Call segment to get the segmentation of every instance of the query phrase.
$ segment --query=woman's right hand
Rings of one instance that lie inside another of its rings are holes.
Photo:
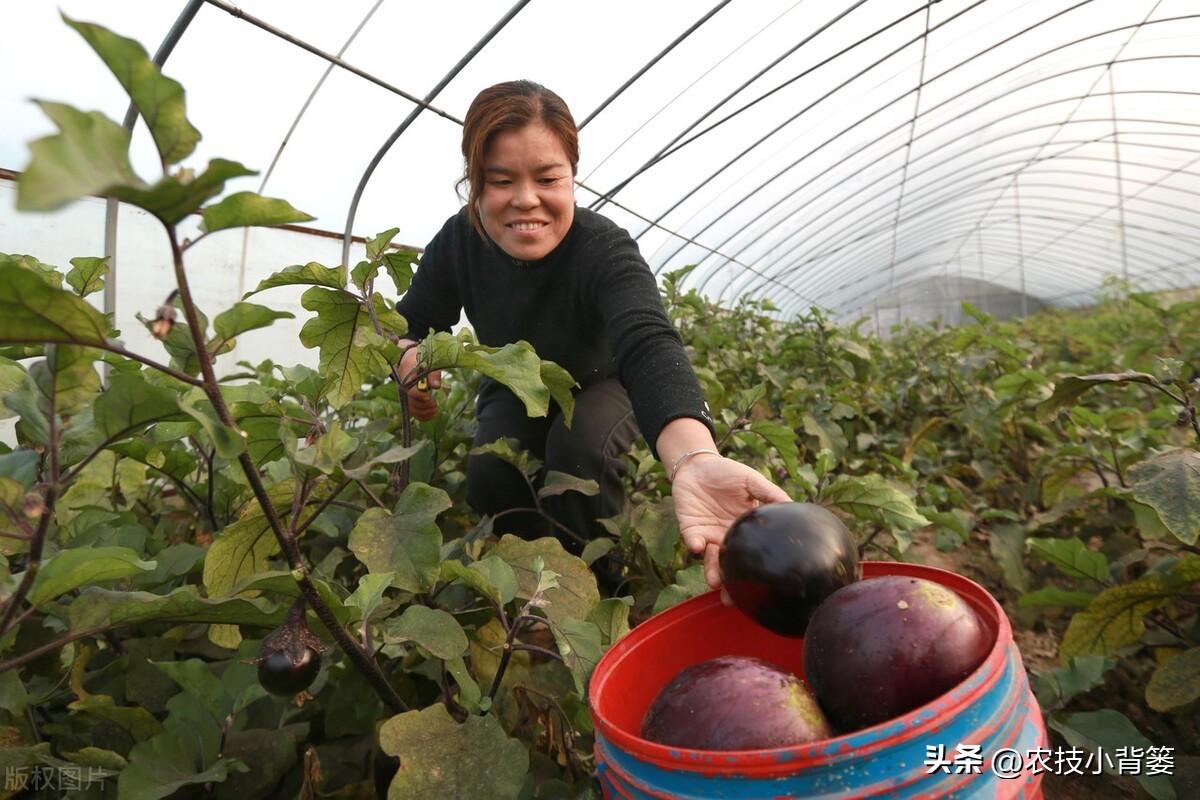
[[[435,370],[426,375],[423,389],[421,381],[407,389],[409,413],[419,421],[431,421],[437,414],[438,406],[432,391],[441,387],[440,370]],[[399,373],[406,385],[417,372],[419,356],[419,347],[411,346],[403,353],[399,366]]]

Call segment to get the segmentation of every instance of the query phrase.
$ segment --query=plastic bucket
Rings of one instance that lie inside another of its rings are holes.
[[[639,737],[643,716],[656,694],[684,667],[722,655],[742,655],[763,658],[803,676],[802,640],[777,636],[732,608],[723,607],[715,591],[679,604],[638,625],[604,655],[593,674],[588,695],[594,724],[597,772],[606,798],[970,798],[1041,798],[1041,773],[1028,765],[1028,751],[1047,748],[1046,728],[1013,639],[1009,620],[996,600],[978,584],[955,573],[923,565],[885,562],[863,562],[864,579],[890,574],[930,579],[954,591],[970,603],[995,635],[994,646],[983,664],[952,691],[901,717],[836,738],[789,748],[725,752],[690,750],[654,744]],[[992,767],[995,753],[1014,750],[1027,764],[998,774]],[[948,771],[932,767],[929,753],[944,753]],[[957,746],[979,746],[980,759],[965,758]]]

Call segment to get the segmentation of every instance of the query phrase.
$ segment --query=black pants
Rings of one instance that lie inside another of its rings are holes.
[[[567,550],[577,555],[583,550],[580,540],[589,540],[605,532],[594,520],[617,515],[625,504],[624,480],[629,468],[625,456],[639,432],[628,395],[617,379],[606,379],[576,394],[572,426],[568,428],[554,402],[547,417],[529,418],[522,403],[504,385],[485,380],[476,405],[477,429],[472,446],[479,446],[506,437],[515,437],[523,448],[544,462],[542,469],[534,478],[534,488],[540,488],[546,471],[554,470],[597,482],[601,491],[595,497],[569,491],[540,501],[549,515],[576,534],[576,538],[568,535],[536,513],[523,512],[506,514],[495,522],[495,533],[513,533],[528,539],[555,534]],[[494,515],[512,509],[535,508],[535,498],[517,468],[490,454],[469,456],[467,467],[467,501],[477,513]]]

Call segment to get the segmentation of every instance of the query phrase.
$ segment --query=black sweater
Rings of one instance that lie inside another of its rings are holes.
[[[431,331],[449,331],[463,309],[480,343],[498,347],[521,340],[529,341],[539,356],[565,367],[583,388],[610,377],[617,377],[629,394],[641,432],[657,457],[656,438],[667,423],[679,417],[694,417],[713,429],[711,416],[679,335],[666,316],[654,277],[629,233],[595,212],[577,207],[572,225],[562,242],[541,261],[519,262],[473,229],[465,209],[449,219],[427,247],[407,293],[398,301],[397,310],[408,320],[410,338],[422,339]]]

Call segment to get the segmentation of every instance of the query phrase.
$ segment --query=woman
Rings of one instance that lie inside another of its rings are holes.
[[[547,418],[527,418],[522,404],[504,385],[486,379],[477,400],[475,447],[508,436],[542,460],[546,468],[597,481],[601,492],[594,498],[571,492],[545,499],[546,510],[561,524],[585,539],[603,532],[594,520],[618,514],[624,503],[625,456],[639,431],[668,470],[680,531],[689,550],[703,554],[708,585],[719,587],[718,547],[733,519],[760,503],[790,500],[784,492],[753,469],[718,455],[712,421],[680,338],[666,316],[653,275],[628,233],[597,213],[575,207],[574,182],[578,159],[577,128],[564,102],[555,93],[527,80],[494,85],[477,95],[465,118],[462,141],[468,202],[428,244],[409,290],[397,305],[415,339],[451,328],[464,309],[479,341],[494,347],[526,339],[541,357],[564,366],[579,384],[572,427],[566,428],[556,407]],[[514,467],[489,454],[468,459],[467,500],[479,513],[488,514],[534,506],[527,483]],[[506,514],[497,529],[536,538],[549,532],[537,514]],[[410,412],[419,420],[432,419],[438,408],[433,394],[415,387],[409,390]],[[401,375],[411,375],[417,366],[418,348],[408,348],[401,361]],[[438,389],[441,378],[433,372],[427,385]]]

